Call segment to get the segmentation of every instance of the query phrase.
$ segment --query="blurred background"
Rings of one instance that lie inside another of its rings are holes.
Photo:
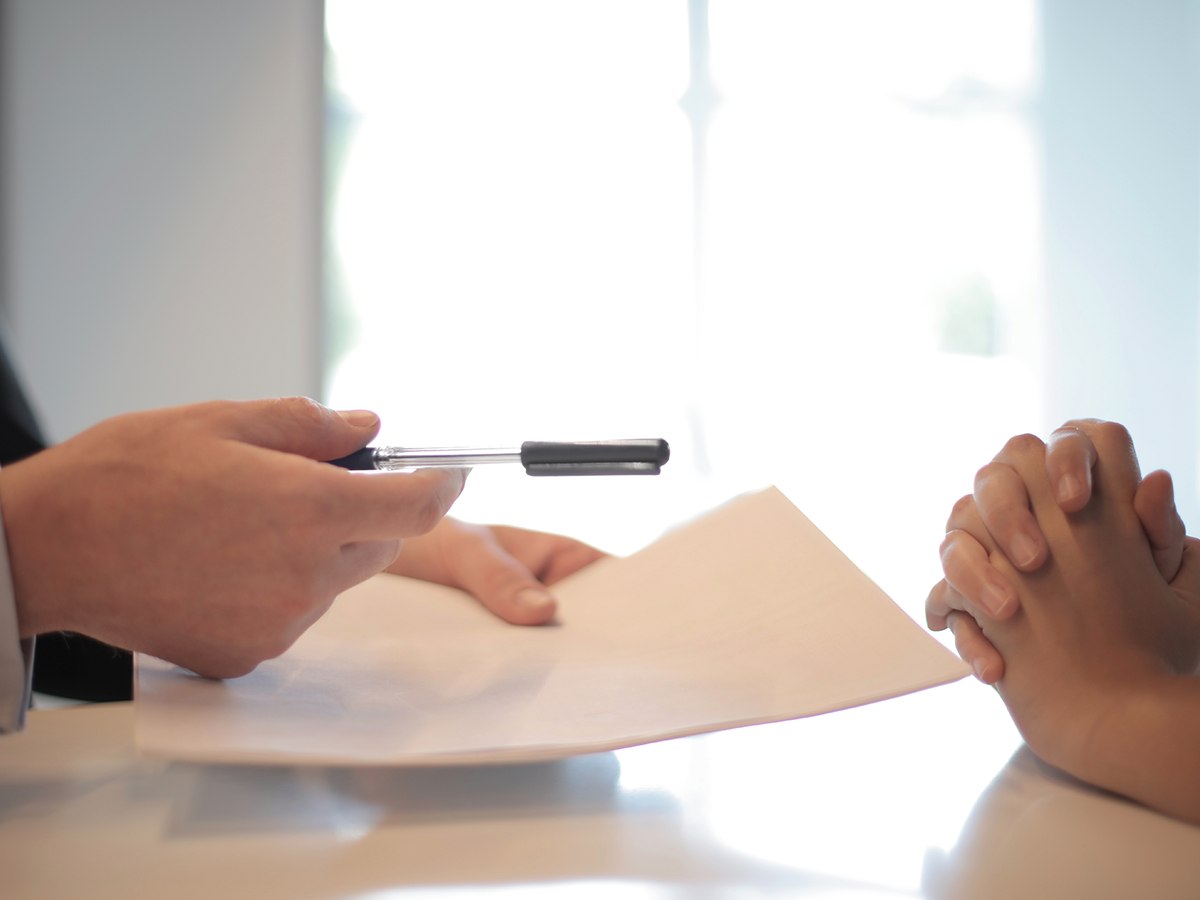
[[[564,4],[551,2],[439,4],[331,0],[326,6],[330,124],[328,399],[336,405],[363,404],[382,411],[392,440],[436,443],[515,442],[532,437],[665,436],[675,458],[659,481],[530,482],[518,471],[477,470],[459,513],[486,521],[510,518],[580,535],[619,553],[637,549],[671,523],[744,490],[776,482],[855,558],[915,611],[936,572],[936,546],[950,503],[1008,435],[1044,424],[1042,230],[1036,132],[1038,17],[1033,2],[651,3]]]
[[[304,393],[339,407],[377,409],[387,443],[498,445],[532,439],[667,437],[675,455],[659,479],[530,479],[513,469],[477,469],[456,511],[466,518],[563,531],[623,554],[735,493],[776,483],[914,618],[939,571],[936,551],[951,503],[1011,434],[1048,431],[1068,417],[1101,416],[1130,425],[1145,468],[1170,468],[1185,521],[1200,527],[1197,365],[1200,270],[1200,0],[610,0],[604,3],[498,0],[3,0],[0,90],[0,319],[50,438],[60,440],[117,412],[209,399]],[[958,726],[995,735],[996,758],[957,778],[939,759],[940,802],[925,790],[897,810],[951,804],[958,820],[1018,740],[1002,710],[973,698],[956,712]],[[805,843],[750,809],[744,819],[781,836],[779,854],[853,852],[810,822]],[[721,793],[727,831],[746,791]],[[640,758],[674,769],[673,751],[647,749]],[[738,748],[739,732],[712,746]]]
[[[1200,26],[1192,0],[847,0],[843,2],[417,2],[366,0],[147,3],[143,0],[6,0],[3,7],[3,309],[10,340],[52,439],[62,439],[116,412],[210,398],[302,393],[383,414],[385,441],[403,444],[507,444],[524,440],[666,436],[676,455],[660,479],[530,480],[518,470],[478,469],[458,508],[463,517],[566,531],[623,554],[736,492],[776,483],[914,616],[938,570],[935,551],[949,506],[1008,436],[1085,415],[1118,419],[1132,428],[1145,466],[1172,470],[1186,520],[1197,521],[1197,306],[1200,299]]]

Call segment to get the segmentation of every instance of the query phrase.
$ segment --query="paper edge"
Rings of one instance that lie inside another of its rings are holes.
[[[799,720],[864,706],[917,693],[957,682],[971,673],[969,667],[960,663],[961,672],[944,675],[932,680],[923,679],[900,688],[865,695],[846,703],[838,703],[799,715],[757,717],[714,725],[710,724],[625,738],[619,740],[581,744],[543,744],[508,750],[468,751],[433,754],[349,758],[343,755],[281,754],[277,749],[258,753],[181,753],[175,750],[158,753],[151,747],[135,742],[138,757],[196,763],[237,765],[288,766],[292,765],[347,768],[391,767],[402,768],[442,768],[477,765],[504,765],[545,762],[636,747],[654,743],[760,725]]]

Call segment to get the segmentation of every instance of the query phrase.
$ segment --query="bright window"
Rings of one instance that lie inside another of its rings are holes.
[[[912,613],[937,570],[934,551],[950,502],[969,487],[971,471],[1015,431],[1040,428],[1038,378],[1038,181],[1028,110],[1036,87],[1034,3],[978,2],[713,3],[709,18],[711,78],[718,96],[704,142],[702,241],[694,241],[693,133],[680,100],[690,84],[687,3],[418,2],[331,0],[328,5],[331,98],[349,113],[331,208],[334,283],[342,329],[329,380],[329,402],[380,410],[387,442],[420,446],[633,436],[666,436],[676,455],[660,479],[531,480],[518,471],[478,470],[457,508],[460,515],[569,531],[620,553],[635,549],[678,520],[743,489],[775,481]]]
[[[331,227],[334,347],[327,399],[338,408],[372,407],[384,415],[387,444],[515,444],[523,440],[663,436],[676,455],[658,479],[529,479],[519,470],[477,469],[455,511],[464,518],[564,531],[623,554],[645,544],[671,525],[742,490],[775,482],[915,619],[939,570],[936,551],[951,503],[1011,433],[1042,429],[1039,180],[1030,111],[1037,90],[1035,4],[1030,0],[844,0],[840,2],[712,2],[708,24],[712,94],[690,86],[698,22],[685,2],[423,2],[328,0],[335,135]],[[949,846],[956,835],[920,823],[959,822],[1018,740],[1003,710],[963,685],[927,699],[945,706],[948,726],[996,736],[994,760],[927,760],[915,743],[892,749],[919,797],[900,796],[874,825],[895,834],[895,859],[878,861],[878,883],[914,887],[927,842]],[[756,805],[752,766],[737,784],[713,787],[714,828],[733,846],[763,846],[762,834],[779,835],[770,852],[780,861],[828,872],[858,873],[846,835],[864,824],[774,818]],[[637,760],[674,759],[688,744],[623,753],[633,779]],[[753,731],[714,738],[713,752],[744,752]],[[761,752],[792,753],[786,725]],[[846,713],[828,727],[854,728],[860,718]]]

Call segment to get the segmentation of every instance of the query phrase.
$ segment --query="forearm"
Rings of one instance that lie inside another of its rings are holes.
[[[1086,751],[1076,765],[1064,767],[1083,779],[1136,800],[1169,815],[1200,825],[1200,678],[1189,676],[1164,676],[1149,688],[1132,691],[1113,706],[1111,712],[1098,721]]]

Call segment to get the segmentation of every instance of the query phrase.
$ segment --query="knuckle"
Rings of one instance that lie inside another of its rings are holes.
[[[953,552],[957,544],[959,532],[955,530],[951,530],[944,537],[939,547],[939,556],[945,561]]]
[[[1052,432],[1046,446],[1048,459],[1053,458],[1061,458],[1064,453],[1071,455],[1077,454],[1091,442],[1087,433],[1079,428],[1069,425],[1064,425]]]
[[[1035,453],[1044,453],[1045,445],[1043,441],[1035,435],[1030,433],[1025,433],[1011,437],[1004,446],[1004,452],[1011,455],[1022,456]]]
[[[1114,444],[1131,445],[1132,441],[1130,434],[1127,428],[1119,423],[1113,422],[1101,422],[1096,427],[1096,432],[1105,442]]]
[[[950,532],[954,530],[954,526],[950,524],[969,514],[974,510],[975,504],[975,499],[973,494],[966,494],[956,500],[952,507],[950,519],[948,521],[947,528]]]
[[[975,566],[972,555],[971,546],[974,542],[974,538],[961,531],[954,531],[947,535],[940,548],[940,558],[943,571],[948,583],[948,588],[951,583],[957,588],[965,573],[972,570]]]
[[[1073,419],[1065,422],[1053,431],[1051,435],[1072,436],[1086,436],[1095,426],[1103,424],[1102,420],[1094,419]]]
[[[412,526],[416,535],[426,534],[434,529],[444,515],[445,507],[439,496],[435,495],[423,499],[418,505],[413,515]]]
[[[279,403],[282,409],[290,416],[298,420],[311,423],[315,425],[325,425],[328,421],[328,411],[324,406],[309,398],[302,396],[281,397]]]
[[[953,504],[952,513],[957,514],[967,511],[974,506],[975,500],[974,495],[969,493],[963,495]]]
[[[942,539],[942,545],[938,549],[942,563],[942,570],[948,577],[951,570],[957,568],[960,561],[970,558],[970,553],[964,541],[973,541],[970,535],[960,530],[955,530]]]
[[[461,487],[461,481],[439,477],[433,483],[428,485],[420,493],[411,510],[411,526],[416,535],[425,534],[433,530],[444,517],[456,498]]]
[[[990,482],[999,476],[1003,476],[1010,467],[1003,463],[993,460],[980,467],[975,473],[974,484],[976,490]]]

